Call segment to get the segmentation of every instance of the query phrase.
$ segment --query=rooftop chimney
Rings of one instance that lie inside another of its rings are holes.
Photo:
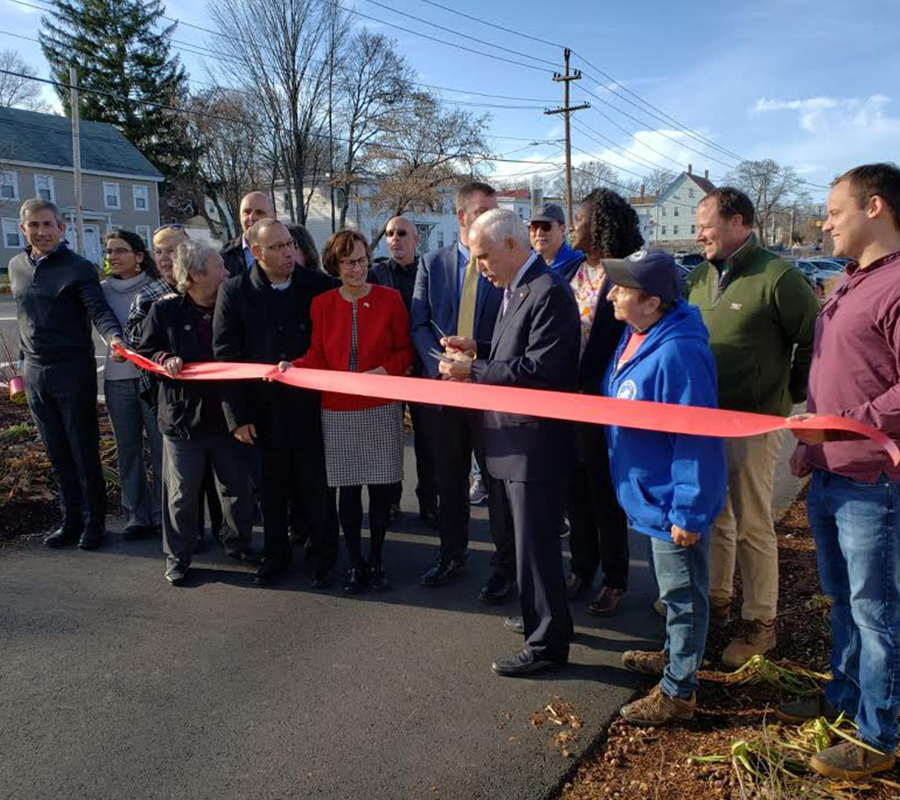
[[[644,199],[645,195],[645,186],[643,183],[640,187],[640,196],[642,200]]]
[[[709,171],[707,168],[704,172],[704,178],[707,180],[709,180]]]
[[[688,166],[687,170],[687,174],[690,175],[692,174],[692,164],[689,163]]]

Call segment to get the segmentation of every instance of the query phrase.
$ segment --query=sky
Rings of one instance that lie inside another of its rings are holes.
[[[492,0],[349,0],[348,7],[380,21],[354,16],[354,22],[394,38],[423,83],[461,91],[440,91],[445,100],[516,108],[459,107],[492,115],[486,131],[492,153],[511,159],[541,163],[493,163],[493,177],[529,183],[531,173],[554,174],[561,160],[562,119],[543,112],[562,104],[562,84],[552,81],[553,70],[562,71],[562,45],[573,50],[572,67],[583,70],[582,80],[572,83],[572,103],[590,102],[592,107],[572,115],[573,163],[599,159],[619,168],[621,180],[637,180],[655,167],[707,171],[717,184],[739,160],[770,158],[796,168],[816,202],[828,194],[824,187],[838,174],[861,162],[900,159],[900,50],[896,43],[900,26],[900,0],[870,0],[865,4],[824,0],[756,0],[728,5],[707,0],[625,3],[602,0]],[[36,42],[41,13],[8,0],[0,0],[0,49],[13,47],[45,77],[48,69]],[[187,22],[212,27],[205,0],[169,0],[166,13]],[[209,80],[209,66],[199,57],[185,53],[183,58],[192,79]],[[214,48],[213,37],[182,27],[174,39]],[[447,45],[420,37],[419,32],[453,43]]]

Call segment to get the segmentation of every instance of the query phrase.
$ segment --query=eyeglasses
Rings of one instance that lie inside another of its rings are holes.
[[[530,228],[534,229],[536,228],[544,232],[551,232],[554,223],[543,221],[538,221],[530,223]]]
[[[349,270],[357,268],[366,268],[368,265],[368,256],[363,256],[356,259],[342,259],[339,263],[341,268]]]
[[[408,235],[408,231],[404,229],[398,229],[392,231],[390,230],[386,231],[386,236],[389,237],[395,236],[400,237],[405,237]]]
[[[184,231],[184,225],[176,223],[168,223],[160,226],[154,230],[152,236],[156,236],[160,232],[168,230],[177,231]]]
[[[293,240],[285,242],[279,242],[269,245],[260,245],[265,249],[278,253],[282,253],[288,250],[294,248]]]
[[[108,249],[104,250],[104,254],[106,257],[115,256],[122,256],[131,253],[136,252],[132,249],[126,248],[115,248],[113,249]]]

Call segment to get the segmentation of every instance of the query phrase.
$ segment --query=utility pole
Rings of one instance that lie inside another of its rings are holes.
[[[73,156],[75,213],[76,235],[77,241],[75,250],[85,256],[85,240],[83,208],[81,160],[79,97],[77,68],[71,65],[69,69],[70,91],[70,98]]]
[[[330,206],[331,224],[332,235],[336,230],[335,201],[334,172],[334,150],[333,127],[333,86],[334,64],[335,34],[335,12],[332,8],[330,23],[330,40],[328,97],[329,153]]]
[[[579,70],[570,73],[569,63],[571,52],[567,47],[564,51],[564,60],[565,74],[555,73],[553,77],[554,82],[562,82],[564,86],[564,107],[545,111],[546,115],[564,114],[565,128],[566,183],[567,224],[572,225],[573,211],[571,154],[570,113],[580,110],[590,108],[590,104],[585,103],[571,108],[569,102],[570,89],[569,85],[571,81],[580,80],[582,76]]]

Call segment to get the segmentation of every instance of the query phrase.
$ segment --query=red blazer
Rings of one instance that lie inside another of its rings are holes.
[[[404,376],[413,364],[413,350],[409,329],[409,316],[399,291],[371,284],[369,295],[357,301],[357,368],[360,373],[383,366],[390,375]],[[347,371],[349,367],[352,326],[352,304],[341,296],[338,288],[316,296],[311,302],[312,341],[305,355],[292,363],[298,367]],[[357,410],[379,406],[391,402],[370,397],[322,392],[322,407],[334,411]]]

